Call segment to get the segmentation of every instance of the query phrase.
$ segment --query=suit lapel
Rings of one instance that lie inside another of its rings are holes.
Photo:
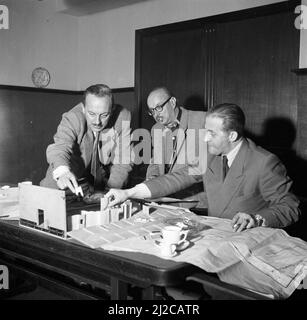
[[[236,194],[243,180],[244,176],[244,167],[246,155],[248,150],[248,146],[246,140],[243,140],[241,147],[232,164],[229,170],[224,182],[223,183],[222,176],[222,161],[221,157],[215,157],[211,164],[208,168],[206,173],[209,178],[206,188],[208,193],[208,198],[210,198],[210,211],[214,213],[215,216],[221,216],[233,198]]]
[[[208,197],[209,206],[210,212],[212,212],[214,216],[215,214],[220,212],[221,202],[220,196],[223,182],[222,183],[221,169],[220,160],[221,162],[221,157],[217,156],[213,156],[209,155],[208,158],[208,165],[206,170],[204,182],[205,182],[205,187]]]
[[[245,160],[248,148],[246,140],[243,140],[242,145],[231,166],[223,184],[221,190],[223,200],[220,210],[221,215],[236,194],[243,180],[244,176],[244,168]]]
[[[171,171],[173,171],[180,153],[182,149],[185,145],[186,137],[186,133],[188,126],[188,111],[182,108],[181,107],[181,112],[182,112],[180,120],[180,124],[178,128],[177,135],[177,140],[176,153],[174,154],[174,158],[171,159]]]

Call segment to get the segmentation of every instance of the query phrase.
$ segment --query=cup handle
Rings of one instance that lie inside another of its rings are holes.
[[[183,231],[182,229],[180,236],[180,239],[178,243],[176,244],[179,245],[185,241],[188,233],[188,230]]]

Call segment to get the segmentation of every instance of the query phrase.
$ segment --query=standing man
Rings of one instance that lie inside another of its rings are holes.
[[[130,160],[130,122],[131,116],[129,111],[118,106],[113,105],[113,97],[111,89],[107,86],[103,84],[96,84],[87,88],[84,93],[84,100],[69,111],[63,114],[62,118],[54,138],[54,143],[48,146],[46,153],[49,166],[45,177],[40,184],[46,187],[64,189],[68,188],[74,194],[78,185],[78,180],[84,180],[96,190],[102,190],[106,188],[122,188],[128,180],[128,174],[132,168]]]
[[[158,87],[151,91],[147,99],[148,113],[155,119],[156,123],[151,129],[151,133],[153,149],[153,156],[147,169],[146,176],[146,180],[150,180],[159,176],[169,173],[175,172],[183,168],[190,162],[195,162],[198,158],[199,152],[200,132],[204,125],[206,113],[199,111],[190,111],[178,106],[176,99],[166,87]],[[180,199],[188,199],[199,200],[198,207],[206,207],[205,195],[202,182],[194,185],[172,195],[172,197]],[[192,139],[187,138],[189,134]]]
[[[106,196],[111,200],[109,205],[113,206],[129,197],[142,198],[158,197],[163,196],[186,187],[202,179],[206,189],[208,201],[208,214],[211,216],[232,219],[233,230],[239,232],[246,229],[261,226],[280,228],[290,225],[298,220],[300,212],[298,208],[299,201],[291,191],[292,181],[287,175],[285,167],[275,155],[256,145],[249,139],[244,137],[245,116],[241,108],[234,104],[225,103],[214,107],[208,111],[205,123],[206,137],[209,153],[206,172],[203,176],[197,176],[189,175],[188,170],[184,169],[137,185],[133,188],[125,190],[110,190]]]

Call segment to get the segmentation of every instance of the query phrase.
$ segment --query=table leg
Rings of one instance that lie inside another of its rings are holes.
[[[143,288],[142,291],[142,299],[145,300],[155,300],[155,287],[153,286],[149,286],[151,287]]]
[[[121,281],[114,277],[111,277],[111,299],[114,300],[127,300],[127,290],[128,284],[122,281]]]

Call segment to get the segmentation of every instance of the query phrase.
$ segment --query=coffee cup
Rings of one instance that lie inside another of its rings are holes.
[[[162,229],[161,233],[162,232],[161,236],[163,240],[162,241],[166,243],[168,243],[178,245],[184,242],[186,239],[188,232],[188,230],[183,230],[178,226],[166,226]]]
[[[167,257],[171,257],[175,255],[176,253],[176,245],[174,244],[163,242],[161,242],[159,246],[160,246],[160,249],[161,255]]]

